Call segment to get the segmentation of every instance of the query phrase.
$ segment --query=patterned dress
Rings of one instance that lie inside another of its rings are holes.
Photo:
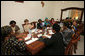
[[[19,40],[15,38],[17,37],[12,37],[10,38],[3,43],[2,42],[1,50],[1,54],[4,55],[29,55],[29,53],[30,52],[26,51],[26,47],[24,42],[22,41],[17,41]]]

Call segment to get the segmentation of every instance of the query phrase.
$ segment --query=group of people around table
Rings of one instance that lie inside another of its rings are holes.
[[[24,24],[25,23],[23,27],[24,31],[30,33],[32,30],[37,29],[44,29],[48,27],[52,27],[52,32],[55,34],[52,34],[50,40],[49,38],[45,38],[41,40],[45,43],[45,48],[43,49],[37,54],[35,55],[64,55],[65,50],[65,46],[66,48],[67,46],[70,41],[72,37],[72,34],[76,33],[74,32],[77,31],[77,22],[75,21],[68,23],[70,22],[63,22],[57,23],[56,20],[55,22],[53,17],[50,21],[49,21],[48,17],[47,19],[46,17],[44,23],[40,18],[38,21],[37,26],[34,22],[30,23],[29,24],[29,20],[27,19],[24,20]],[[1,27],[1,35],[2,33],[1,38],[1,44],[2,42],[1,47],[1,54],[4,55],[31,55],[31,54],[28,50],[27,52],[26,46],[24,40],[20,41],[18,41],[18,40],[14,34],[16,34],[20,33],[20,28],[17,26],[15,21],[13,20],[11,21],[10,22],[10,26],[5,26]],[[63,23],[63,25],[61,28],[61,23]],[[42,36],[39,38],[44,38]],[[62,27],[62,31],[61,29]]]

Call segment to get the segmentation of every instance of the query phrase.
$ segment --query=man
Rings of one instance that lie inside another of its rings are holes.
[[[11,27],[14,34],[19,33],[20,33],[20,28],[17,26],[15,21],[13,20],[11,21],[10,22],[10,27]]]
[[[53,33],[50,39],[46,38],[42,41],[45,43],[45,48],[38,54],[41,55],[64,55],[64,49],[65,51],[64,47],[63,38],[60,32],[59,33],[60,29],[60,26],[58,24],[54,24],[52,28],[52,30],[54,34]]]
[[[64,22],[63,25],[63,29],[61,33],[63,36],[63,40],[66,47],[70,41],[72,37],[73,32],[74,33],[71,29],[67,28],[69,27],[69,23],[68,22]]]

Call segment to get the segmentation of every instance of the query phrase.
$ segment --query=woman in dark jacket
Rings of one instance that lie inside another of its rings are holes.
[[[64,55],[64,49],[65,51],[64,47],[63,38],[60,32],[59,33],[60,29],[60,26],[58,24],[54,24],[52,30],[55,34],[54,33],[50,39],[47,38],[42,41],[44,42],[46,46],[39,54],[40,55]]]

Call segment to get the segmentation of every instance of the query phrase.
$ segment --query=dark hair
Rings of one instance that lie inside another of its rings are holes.
[[[69,27],[69,23],[68,22],[64,22],[63,25],[67,27],[68,29]]]
[[[10,26],[5,26],[1,27],[1,36],[2,42],[5,38],[6,37],[10,34],[11,34],[11,33],[12,30]]]
[[[43,20],[39,19],[38,22]]]
[[[55,24],[54,24],[52,28],[54,29],[52,30],[56,30],[54,31],[59,32],[61,27],[59,26],[61,25]]]
[[[66,17],[66,19],[69,19],[69,17]]]
[[[26,19],[23,21],[26,22],[30,20]]]
[[[51,21],[55,19],[53,18],[51,18]]]
[[[11,22],[10,20],[10,25],[14,23],[15,25],[16,23],[16,21],[12,20]]]

